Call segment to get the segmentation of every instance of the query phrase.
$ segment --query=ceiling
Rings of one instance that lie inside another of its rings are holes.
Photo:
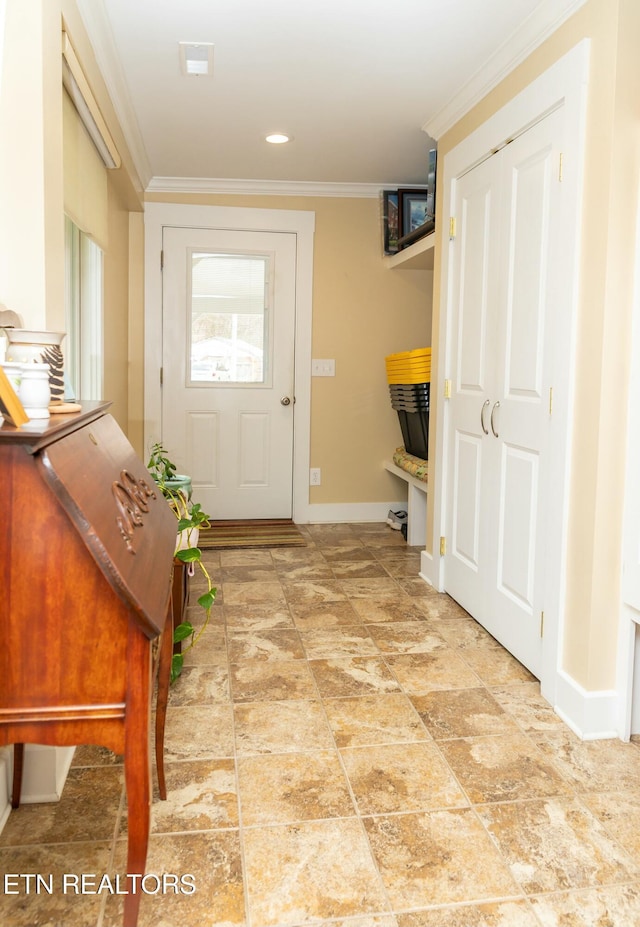
[[[283,182],[304,184],[406,186],[426,183],[428,149],[443,131],[577,7],[583,0],[224,0],[78,0],[78,5],[143,184],[159,188],[171,178],[194,184],[197,180]],[[213,76],[188,77],[181,74],[178,46],[179,41],[214,43]],[[274,131],[289,133],[294,140],[285,145],[268,145],[263,136]]]

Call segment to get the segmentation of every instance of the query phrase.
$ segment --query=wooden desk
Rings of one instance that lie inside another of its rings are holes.
[[[164,630],[170,598],[176,528],[173,514],[108,410],[109,403],[85,403],[80,413],[52,416],[50,421],[30,422],[18,430],[5,423],[0,430],[0,472],[3,476],[0,509],[0,615],[3,627],[3,646],[0,650],[0,745],[25,742],[63,746],[97,743],[123,755],[129,812],[127,873],[145,873],[151,803],[149,743],[152,684],[153,642]],[[136,927],[140,893],[125,896],[124,927]],[[171,654],[165,634],[159,652]]]

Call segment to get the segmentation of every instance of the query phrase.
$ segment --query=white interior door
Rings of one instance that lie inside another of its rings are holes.
[[[290,518],[292,514],[296,236],[291,233],[167,227],[163,229],[163,346],[162,441],[182,472],[191,473],[195,498],[215,519]]]
[[[452,268],[454,379],[450,406],[449,457],[453,464],[447,530],[451,542],[445,562],[446,589],[510,651],[536,675],[540,677],[542,654],[541,626],[544,607],[544,571],[548,484],[548,455],[554,356],[547,324],[550,313],[561,312],[554,268],[562,263],[558,151],[553,142],[560,134],[560,115],[553,113],[457,182],[456,209],[461,218]]]

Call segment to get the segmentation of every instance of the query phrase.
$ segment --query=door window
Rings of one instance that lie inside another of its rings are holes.
[[[191,332],[188,345],[187,386],[226,385],[269,385],[270,371],[269,354],[270,330],[268,306],[270,255],[207,252],[193,249],[190,253],[190,292],[186,307],[190,317],[187,329]]]

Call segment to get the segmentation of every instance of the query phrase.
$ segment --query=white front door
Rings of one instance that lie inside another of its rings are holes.
[[[296,235],[291,233],[215,229],[163,227],[163,338],[162,441],[180,471],[192,475],[194,497],[215,519],[288,518],[292,516]]]
[[[550,313],[562,312],[555,268],[562,266],[558,151],[553,142],[560,136],[561,116],[554,113],[457,181],[455,254],[451,265],[453,382],[449,416],[449,459],[453,462],[448,503],[447,535],[451,538],[445,561],[446,590],[475,616],[506,648],[539,677],[542,658],[541,624],[544,607],[545,536],[548,490],[548,447],[554,364],[562,361],[555,357],[548,324]]]

